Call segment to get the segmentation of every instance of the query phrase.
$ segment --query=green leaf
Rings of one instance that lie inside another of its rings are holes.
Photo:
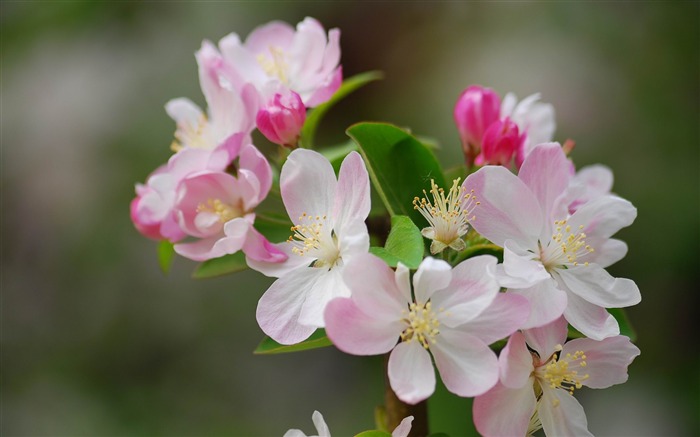
[[[332,97],[326,102],[312,109],[307,115],[301,134],[301,141],[305,148],[313,148],[315,135],[319,124],[326,112],[338,102],[356,90],[369,83],[383,78],[383,73],[378,71],[369,71],[346,79]]]
[[[391,434],[387,432],[378,430],[367,430],[355,435],[354,437],[391,437]]]
[[[174,248],[174,244],[167,240],[161,240],[157,246],[157,250],[159,265],[163,273],[167,274],[169,271],[173,261],[175,253]]]
[[[621,308],[611,308],[607,310],[617,321],[620,327],[620,334],[629,337],[632,342],[636,341],[637,336],[636,332],[632,326],[625,310]]]
[[[191,276],[195,279],[202,279],[215,277],[242,271],[248,268],[243,252],[240,251],[233,254],[225,255],[221,257],[208,260],[200,264],[195,270]]]
[[[412,269],[417,269],[423,259],[424,249],[423,238],[419,230],[416,226],[408,217],[396,215],[391,217],[391,230],[386,242],[385,247],[371,247],[370,252],[383,259],[390,267],[396,267],[399,261]]]
[[[258,346],[253,353],[261,355],[285,353],[301,351],[331,346],[332,342],[327,337],[324,329],[317,329],[309,338],[299,343],[292,345],[281,345],[269,337],[265,337]]]
[[[271,242],[276,243],[286,241],[291,234],[291,229],[292,223],[286,215],[267,213],[256,214],[256,221],[254,225],[255,229],[268,239]]]
[[[357,142],[364,157],[374,187],[391,215],[406,215],[416,224],[426,224],[425,218],[412,206],[414,197],[423,195],[423,190],[429,191],[431,178],[440,187],[445,187],[445,182],[439,163],[431,151],[419,141],[403,130],[393,125],[380,123],[362,123],[351,126],[346,133]]]

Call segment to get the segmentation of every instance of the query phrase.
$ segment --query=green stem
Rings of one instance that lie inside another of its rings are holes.
[[[478,244],[469,247],[463,251],[459,253],[458,257],[456,258],[455,263],[456,264],[470,257],[475,253],[483,250],[498,251],[502,251],[501,247],[494,244]]]

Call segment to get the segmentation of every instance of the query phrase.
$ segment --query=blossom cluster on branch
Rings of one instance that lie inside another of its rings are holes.
[[[635,206],[612,192],[612,170],[600,165],[576,169],[570,157],[574,142],[554,143],[554,109],[535,94],[519,102],[512,93],[502,98],[493,90],[472,84],[457,99],[454,114],[465,163],[446,170],[439,165],[430,148],[401,128],[381,123],[359,123],[347,129],[352,142],[314,150],[313,137],[323,115],[341,98],[380,76],[369,72],[343,81],[338,29],[327,31],[315,20],[308,17],[295,27],[277,21],[257,28],[243,42],[233,33],[214,44],[206,40],[196,54],[201,88],[208,107],[203,110],[185,97],[169,101],[165,109],[177,124],[170,159],[137,187],[130,214],[134,225],[144,236],[161,241],[162,247],[201,264],[198,271],[234,272],[248,267],[276,279],[259,300],[255,317],[267,338],[260,346],[261,353],[331,345],[352,355],[387,355],[388,390],[409,407],[427,400],[436,388],[435,366],[446,388],[459,397],[474,397],[473,420],[478,432],[488,436],[530,435],[541,429],[548,435],[590,435],[582,407],[572,395],[581,387],[604,388],[627,381],[627,368],[640,351],[622,331],[631,334],[621,309],[641,302],[640,292],[633,280],[611,276],[605,269],[625,256],[628,245],[612,236],[637,218]],[[378,420],[377,432],[412,435],[427,427],[425,418],[417,415],[394,421]],[[277,155],[266,157],[251,140],[255,128],[279,148]],[[287,216],[262,211],[267,196],[280,196]],[[321,414],[313,413],[319,435],[330,435]],[[372,205],[372,190],[382,202]],[[286,435],[304,435],[291,429]]]

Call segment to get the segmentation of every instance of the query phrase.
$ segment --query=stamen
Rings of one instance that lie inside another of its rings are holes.
[[[553,389],[556,388],[561,388],[573,395],[574,390],[582,388],[582,382],[586,380],[589,376],[588,374],[580,375],[577,370],[570,370],[568,365],[578,362],[579,367],[586,367],[586,354],[582,351],[576,351],[573,355],[568,353],[563,357],[559,357],[553,356],[550,362],[545,365],[537,371],[539,379],[546,385]]]
[[[206,203],[200,203],[196,209],[197,213],[205,212],[209,213],[213,213],[219,216],[219,220],[221,223],[225,223],[231,220],[242,216],[243,214],[241,209],[225,203],[218,199],[208,199]]]
[[[439,327],[440,324],[436,314],[432,309],[432,304],[429,302],[425,304],[417,303],[410,303],[408,315],[402,320],[409,325],[401,334],[401,340],[407,342],[416,340],[427,350],[430,344],[436,344],[436,337],[440,334]]]
[[[579,258],[594,252],[593,248],[585,243],[586,234],[583,232],[584,226],[580,224],[576,232],[572,232],[571,226],[567,224],[567,220],[554,221],[555,231],[549,244],[542,255],[542,260],[545,267],[553,267],[565,264],[579,265]],[[584,262],[583,265],[587,266],[589,262]]]
[[[206,116],[203,113],[198,120],[194,124],[184,121],[179,123],[174,134],[175,139],[171,144],[170,148],[173,152],[177,152],[186,147],[205,149],[211,148],[211,143],[205,135],[205,131],[208,125],[208,121]]]
[[[287,76],[288,65],[286,61],[286,56],[284,52],[281,48],[273,46],[268,47],[270,58],[266,57],[264,53],[259,54],[257,57],[257,61],[267,75],[279,79],[283,84],[287,85],[289,84]]]
[[[303,213],[298,220],[298,224],[291,227],[292,234],[287,241],[293,245],[292,252],[300,256],[308,256],[314,258],[313,267],[326,267],[331,268],[342,263],[338,241],[334,231],[328,225],[328,217],[325,215],[319,215],[313,216]]]

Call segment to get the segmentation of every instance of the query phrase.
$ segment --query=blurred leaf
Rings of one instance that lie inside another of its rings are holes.
[[[457,166],[444,170],[444,174],[446,181],[452,181],[458,178],[463,182],[466,176],[467,172],[466,166],[462,164]]]
[[[158,245],[157,249],[159,265],[163,273],[167,274],[169,271],[173,261],[175,253],[174,248],[174,244],[167,240],[161,240]]]
[[[387,432],[378,430],[367,430],[355,435],[355,437],[391,437],[391,434]]]
[[[413,197],[420,196],[424,191],[429,191],[431,178],[440,187],[445,187],[445,183],[439,163],[431,151],[419,141],[403,130],[393,125],[381,123],[361,123],[351,126],[347,131],[348,135],[357,142],[364,157],[374,187],[391,215],[406,215],[415,223],[424,223],[425,219],[413,206]]]
[[[357,144],[353,141],[349,141],[346,143],[334,146],[320,150],[320,153],[329,160],[337,176],[343,160],[349,153],[353,151],[357,151]]]
[[[443,432],[439,432],[437,433],[432,433],[427,436],[429,437],[449,437],[449,435]]]
[[[383,78],[383,73],[379,71],[371,71],[356,75],[345,80],[332,97],[326,102],[312,109],[307,115],[301,134],[302,144],[307,148],[313,148],[315,135],[319,124],[326,112],[338,102],[356,90],[369,83]]]
[[[385,247],[371,247],[370,252],[384,260],[390,267],[396,267],[399,261],[412,269],[417,269],[423,259],[424,249],[423,238],[419,230],[416,226],[408,217],[396,215],[391,217],[391,230],[386,242]]]
[[[434,430],[436,435],[445,434],[455,436],[474,437],[478,437],[479,435],[475,428],[472,417],[472,398],[462,398],[448,391],[441,379],[437,377],[435,393],[428,400],[428,413],[429,429]]]
[[[330,346],[333,344],[327,337],[324,329],[317,329],[309,338],[299,343],[292,345],[281,345],[269,337],[265,337],[258,346],[253,353],[256,354],[274,354],[294,352],[308,350]]]
[[[382,406],[376,406],[374,411],[374,415],[375,425],[378,430],[388,432],[387,427],[387,414],[385,406],[381,405]]]
[[[607,310],[617,321],[620,327],[620,334],[629,337],[632,342],[636,341],[637,336],[636,332],[632,326],[625,310],[621,308],[611,308]]]
[[[271,213],[261,213],[256,215],[256,220],[254,226],[256,230],[257,230],[271,242],[276,243],[286,241],[291,234],[292,223],[286,215]]]
[[[233,254],[225,255],[221,257],[208,260],[200,264],[195,270],[191,276],[195,279],[202,279],[215,277],[242,271],[248,268],[246,262],[244,253],[240,251]]]

